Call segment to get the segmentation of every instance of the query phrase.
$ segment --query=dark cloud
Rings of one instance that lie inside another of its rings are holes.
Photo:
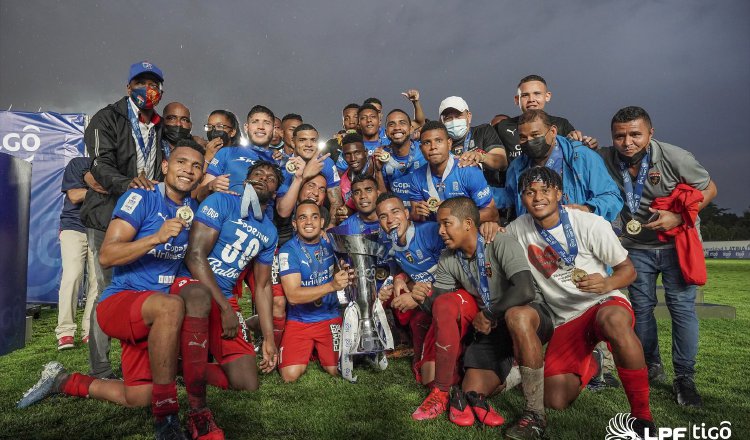
[[[159,65],[166,73],[166,100],[180,100],[190,107],[198,127],[213,108],[228,108],[242,118],[254,103],[266,103],[278,113],[297,112],[329,135],[340,126],[340,108],[373,95],[383,100],[386,109],[410,106],[399,94],[410,87],[420,88],[428,117],[434,117],[442,97],[459,94],[468,101],[476,121],[486,122],[496,113],[516,114],[512,98],[518,79],[532,72],[546,76],[554,97],[547,110],[570,119],[576,127],[609,143],[609,118],[622,105],[641,105],[651,113],[658,138],[690,150],[709,170],[719,186],[718,204],[737,210],[750,208],[745,189],[750,180],[745,169],[750,162],[744,129],[750,116],[747,105],[750,99],[749,3],[743,0],[706,3],[698,0],[677,0],[641,3],[616,1],[522,2],[349,2],[139,1],[117,2],[15,1],[0,2],[0,108],[92,113],[123,95],[128,65],[145,58]]]

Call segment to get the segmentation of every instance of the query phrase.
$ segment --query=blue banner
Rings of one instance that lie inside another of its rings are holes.
[[[64,195],[61,191],[61,183],[65,167],[72,158],[83,156],[85,149],[83,138],[85,116],[81,114],[60,114],[51,112],[37,113],[0,111],[0,151],[32,163],[32,183],[30,209],[27,302],[34,303],[57,303],[58,292],[61,273],[61,259],[59,241],[59,218],[62,207]]]

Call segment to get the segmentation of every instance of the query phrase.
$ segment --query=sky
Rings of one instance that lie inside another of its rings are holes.
[[[193,134],[200,134],[210,110],[227,108],[243,119],[254,104],[268,105],[278,116],[298,112],[327,138],[341,127],[341,108],[373,96],[383,100],[385,110],[412,107],[399,93],[413,87],[419,89],[427,118],[435,119],[441,99],[455,94],[467,100],[475,124],[488,122],[496,113],[519,114],[513,99],[519,79],[531,73],[545,76],[553,97],[545,110],[570,120],[576,128],[599,139],[601,145],[610,145],[609,121],[618,108],[635,104],[648,110],[655,128],[655,138],[688,149],[708,170],[720,190],[715,203],[738,213],[750,209],[750,148],[746,130],[750,122],[750,2],[744,0],[703,1],[699,0],[625,1],[612,0],[431,2],[377,1],[149,1],[101,1],[0,0],[0,109],[85,113],[89,115],[124,96],[129,65],[145,59],[161,67],[165,76],[163,104],[178,100],[190,108],[194,122]]]

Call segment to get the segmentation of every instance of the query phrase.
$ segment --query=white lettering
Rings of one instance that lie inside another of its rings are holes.
[[[18,152],[22,146],[25,151],[32,152],[38,150],[41,144],[41,139],[36,133],[26,133],[23,137],[17,133],[8,133],[3,137],[2,146],[5,149],[12,152]],[[42,132],[37,126],[31,125],[27,125],[23,128],[23,132],[33,131],[37,133]]]

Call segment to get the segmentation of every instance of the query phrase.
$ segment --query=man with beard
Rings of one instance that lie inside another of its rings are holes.
[[[420,143],[416,141],[411,141],[410,136],[412,123],[411,119],[406,112],[400,109],[395,109],[388,113],[386,120],[386,132],[390,142],[388,146],[376,149],[374,154],[376,161],[374,161],[377,170],[382,172],[385,189],[401,194],[406,194],[407,190],[401,185],[397,186],[393,185],[396,180],[401,179],[427,163],[420,149]],[[383,160],[384,152],[387,159]]]
[[[103,380],[77,373],[67,374],[59,362],[48,363],[40,381],[24,395],[17,405],[24,408],[54,393],[108,401],[129,407],[151,406],[157,439],[184,439],[178,415],[179,410],[175,380],[179,353],[182,357],[182,368],[191,409],[188,418],[188,427],[192,438],[224,438],[223,433],[214,423],[212,414],[206,406],[206,378],[210,297],[209,289],[194,280],[175,278],[187,248],[192,214],[198,203],[189,195],[203,176],[203,148],[191,140],[180,140],[168,160],[162,163],[165,182],[157,184],[155,190],[135,188],[128,191],[118,201],[101,248],[100,260],[103,267],[115,266],[112,282],[102,293],[97,309],[102,330],[108,335],[121,340],[123,380]]]
[[[557,172],[563,180],[563,196],[562,203],[568,207],[596,214],[611,222],[621,210],[623,202],[619,191],[598,154],[577,141],[558,135],[557,128],[543,110],[528,110],[518,118],[518,130],[523,154],[511,163],[507,171],[505,188],[508,206],[515,211],[515,216],[520,216],[526,212],[518,190],[519,176],[527,169],[533,166],[545,166]]]
[[[263,335],[261,370],[268,373],[275,367],[277,360],[277,350],[273,336],[271,270],[274,254],[277,244],[277,231],[270,218],[264,215],[267,204],[271,202],[281,179],[281,173],[273,163],[258,161],[248,169],[242,194],[215,193],[206,198],[199,208],[190,236],[190,242],[182,275],[195,277],[211,291],[211,309],[210,350],[218,364],[210,364],[207,370],[207,382],[220,388],[253,391],[259,387],[254,349],[238,306],[238,297],[233,294],[233,289],[243,269],[251,263],[255,281],[255,302]]]
[[[296,208],[293,223],[297,235],[280,248],[279,254],[280,276],[288,302],[287,323],[279,353],[279,369],[282,379],[286,382],[296,381],[305,371],[314,349],[322,368],[332,376],[338,375],[338,353],[342,319],[340,315],[337,291],[346,288],[355,274],[345,266],[334,272],[335,257],[331,243],[321,235],[325,221],[321,215],[319,206],[311,201],[302,201]]]

